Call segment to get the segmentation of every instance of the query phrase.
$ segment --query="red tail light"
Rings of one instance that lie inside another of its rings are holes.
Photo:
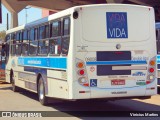
[[[150,68],[149,71],[151,73],[155,72],[154,71],[154,68]]]
[[[79,70],[78,73],[80,75],[84,75],[85,73],[86,72],[82,69],[83,70]]]

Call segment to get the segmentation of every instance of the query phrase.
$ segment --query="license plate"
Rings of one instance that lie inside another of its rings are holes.
[[[111,80],[111,85],[125,85],[125,80],[119,79],[114,79],[116,80]]]

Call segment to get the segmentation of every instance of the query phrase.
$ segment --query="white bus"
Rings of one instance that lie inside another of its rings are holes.
[[[160,22],[159,22],[157,23],[156,24],[156,35],[157,49],[157,63],[158,77],[158,86],[160,86]]]
[[[12,83],[13,87],[13,91],[17,91],[18,87],[23,88],[38,93],[39,100],[43,105],[47,104],[47,98],[50,97],[70,100],[93,99],[104,99],[139,98],[146,99],[157,93],[156,64],[156,41],[155,30],[154,9],[151,7],[134,5],[112,4],[103,4],[99,5],[90,5],[73,7],[49,16],[45,18],[12,29],[7,31],[6,58],[6,81]]]

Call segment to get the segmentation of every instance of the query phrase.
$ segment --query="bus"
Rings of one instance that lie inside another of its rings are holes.
[[[5,80],[5,59],[4,55],[1,55],[0,53],[0,80]],[[0,51],[5,48],[1,48],[4,47],[5,42],[4,44],[4,42],[0,42]]]
[[[157,22],[156,25],[156,35],[157,49],[157,64],[158,74],[157,72],[158,76],[158,86],[160,86],[160,22]]]
[[[13,91],[18,91],[18,88],[22,88],[33,92],[38,93],[39,100],[42,105],[46,105],[48,101],[48,98],[55,98],[74,101],[88,99],[92,100],[97,99],[121,99],[132,98],[147,99],[156,94],[157,92],[157,85],[156,48],[155,23],[154,14],[154,10],[152,7],[135,5],[113,4],[98,4],[92,5],[76,6],[59,12],[42,19],[11,29],[7,31],[6,50],[6,81],[12,83]]]

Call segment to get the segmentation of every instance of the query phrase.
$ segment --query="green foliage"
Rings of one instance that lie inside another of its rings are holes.
[[[4,31],[0,31],[0,41],[5,41],[6,31],[2,30]]]

